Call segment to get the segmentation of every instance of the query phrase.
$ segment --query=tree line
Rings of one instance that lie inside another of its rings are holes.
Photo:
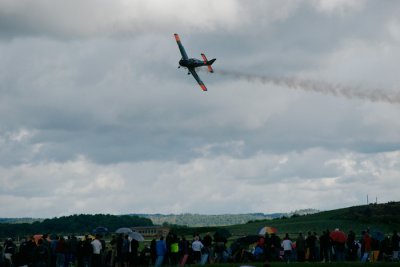
[[[7,237],[13,237],[47,233],[58,234],[81,234],[92,233],[95,228],[100,226],[108,228],[109,231],[112,232],[121,227],[150,226],[154,226],[150,219],[137,216],[125,215],[120,216],[99,214],[93,215],[81,214],[79,215],[74,215],[58,217],[41,221],[37,221],[32,223],[0,223],[0,237],[4,238]]]

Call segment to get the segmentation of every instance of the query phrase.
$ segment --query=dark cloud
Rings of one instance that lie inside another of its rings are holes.
[[[388,92],[398,92],[398,37],[396,33],[398,5],[393,2],[382,4],[368,1],[358,4],[352,1],[255,1],[250,5],[235,1],[170,2],[154,1],[67,1],[43,1],[30,6],[26,2],[4,1],[0,4],[0,146],[0,177],[2,213],[8,216],[42,215],[50,217],[64,213],[97,212],[127,213],[132,212],[199,212],[203,213],[277,211],[314,207],[321,209],[355,204],[372,187],[367,184],[359,185],[362,177],[369,181],[376,180],[382,192],[387,190],[389,199],[397,196],[390,188],[398,172],[399,130],[398,105],[385,102],[370,102],[370,97],[382,97]],[[198,72],[210,90],[202,93],[192,77],[177,68],[180,55],[173,37],[174,32],[179,32],[183,43],[191,57],[199,57],[203,51],[211,58],[216,56],[215,71],[228,70],[252,75],[252,80]],[[366,97],[344,90],[348,84],[361,88],[381,88],[385,90],[368,92]],[[340,84],[331,93],[321,94],[310,81],[318,81],[325,85]],[[101,192],[110,205],[99,204],[93,192]],[[345,185],[347,181],[356,188],[355,196],[349,200],[343,196],[354,193]],[[206,9],[203,20],[193,20],[193,15]],[[283,195],[293,191],[300,192],[291,201]],[[275,80],[281,77],[302,77],[303,80]],[[271,195],[279,202],[271,208],[268,200]],[[131,196],[129,188],[140,188],[138,195]],[[297,82],[296,88],[317,90],[292,90],[292,82]],[[47,202],[46,211],[41,210],[41,202]],[[62,206],[57,205],[60,197],[66,201]],[[173,201],[178,193],[184,201]],[[118,208],[112,204],[117,201],[122,204]],[[248,195],[257,196],[256,202]]]

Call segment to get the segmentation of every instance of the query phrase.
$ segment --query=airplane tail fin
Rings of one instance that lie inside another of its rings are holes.
[[[204,63],[208,68],[209,72],[212,73],[214,72],[212,67],[211,66],[215,61],[216,59],[215,58],[210,60],[211,61],[208,61],[205,55],[205,54],[202,53],[201,55],[203,59]]]

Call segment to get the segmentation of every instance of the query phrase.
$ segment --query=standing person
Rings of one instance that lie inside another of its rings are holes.
[[[306,245],[304,237],[302,233],[303,232],[300,232],[296,240],[296,244],[297,258],[298,262],[304,262],[305,260],[305,255]]]
[[[115,235],[112,235],[112,238],[110,242],[111,247],[111,251],[110,266],[113,267],[115,266],[115,262],[117,255],[117,240]]]
[[[320,242],[319,237],[317,233],[317,232],[314,231],[313,234],[315,238],[315,244],[314,255],[315,261],[320,261],[321,256],[320,253]]]
[[[265,233],[264,240],[264,255],[266,262],[271,261],[272,242],[271,238],[268,233]]]
[[[32,243],[30,239],[26,240],[22,239],[20,244],[18,253],[17,262],[18,263],[14,262],[14,265],[21,266],[33,266],[35,247],[36,249],[36,243]]]
[[[5,267],[13,266],[13,263],[12,258],[15,253],[16,255],[17,249],[17,248],[12,239],[10,238],[8,238],[4,244],[4,251]]]
[[[51,242],[50,235],[47,233],[42,236],[43,244],[43,246],[47,248],[49,255],[48,254],[49,258],[49,266],[51,266],[52,262],[52,257]]]
[[[212,238],[210,234],[211,233],[207,233],[204,237],[202,241],[204,247],[202,251],[202,263],[204,264],[211,259],[212,251]]]
[[[313,235],[309,230],[306,240],[306,244],[308,252],[308,261],[313,262],[315,261],[315,253],[316,243],[316,239],[315,235]]]
[[[180,266],[184,266],[185,265],[189,255],[189,243],[183,235],[179,243],[180,259]]]
[[[0,266],[3,267],[4,265],[4,250],[2,245],[0,242]]]
[[[202,250],[204,246],[200,239],[198,235],[196,235],[194,241],[192,243],[192,249],[194,257],[194,262],[196,263],[200,263],[202,254],[201,251]]]
[[[162,266],[164,260],[165,254],[166,256],[167,250],[166,243],[163,236],[160,236],[160,238],[157,242],[156,240],[156,252],[157,258],[155,263],[155,267],[159,267]]]
[[[362,234],[363,235],[362,237],[361,248],[362,254],[361,262],[366,262],[369,258],[371,251],[371,246],[372,240],[368,232],[369,231],[363,231]]]
[[[66,258],[65,260],[67,250],[67,246],[65,240],[63,236],[60,236],[56,245],[55,251],[56,253],[56,267],[64,267],[65,263]]]
[[[87,235],[86,234],[85,239],[82,244],[82,258],[83,266],[86,267],[90,267],[91,265],[91,261],[93,252],[93,248],[91,242],[92,242],[91,238]]]
[[[176,234],[173,233],[171,238],[170,241],[170,263],[172,266],[176,266],[178,264],[179,250],[179,239]]]
[[[139,262],[138,261],[138,255],[139,243],[136,239],[132,239],[130,243],[131,251],[131,258],[130,256],[131,262],[131,266],[136,267],[137,267]]]
[[[38,245],[35,250],[34,255],[34,260],[33,258],[34,266],[37,267],[46,267],[50,266],[50,252],[49,248],[45,245],[43,239],[39,239],[38,241]]]
[[[124,267],[128,267],[129,265],[129,258],[130,242],[128,238],[128,235],[125,235],[122,245],[122,265],[120,266]]]
[[[322,261],[325,262],[331,262],[332,248],[330,235],[330,231],[328,229],[325,231],[323,231],[323,233],[320,237],[320,247],[321,253],[320,251]]]
[[[396,230],[392,232],[394,233],[393,234],[391,240],[392,247],[393,251],[392,260],[394,261],[398,261],[399,259],[399,252],[400,240],[400,236],[398,234]]]
[[[123,258],[122,251],[123,243],[124,241],[123,234],[121,233],[117,235],[116,242],[116,266],[118,267],[122,267]]]
[[[371,262],[375,262],[378,261],[379,256],[381,247],[380,245],[380,241],[374,238],[371,238]]]
[[[349,261],[353,261],[356,260],[357,256],[357,252],[358,248],[356,245],[355,236],[355,232],[352,230],[350,230],[348,234],[347,241],[346,240],[347,250],[347,258]]]
[[[74,267],[75,265],[77,260],[78,242],[78,241],[75,235],[72,235],[68,240],[68,267],[71,263]]]
[[[282,242],[282,246],[284,250],[284,259],[286,263],[289,263],[291,258],[292,250],[292,242],[289,237],[289,235],[287,232],[284,239]]]
[[[96,237],[91,243],[93,250],[91,266],[96,267],[101,267],[101,258],[102,244],[100,240],[100,237],[97,233]]]
[[[279,237],[274,233],[272,233],[271,236],[271,260],[273,261],[277,261],[280,259],[281,241]]]
[[[157,257],[156,244],[157,242],[155,238],[154,237],[151,241],[150,246],[150,253],[151,261],[151,265],[155,265]]]

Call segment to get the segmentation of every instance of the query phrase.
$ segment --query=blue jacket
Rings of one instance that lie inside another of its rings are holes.
[[[166,242],[163,240],[158,240],[156,243],[156,252],[157,256],[163,256],[165,255],[167,251]]]

